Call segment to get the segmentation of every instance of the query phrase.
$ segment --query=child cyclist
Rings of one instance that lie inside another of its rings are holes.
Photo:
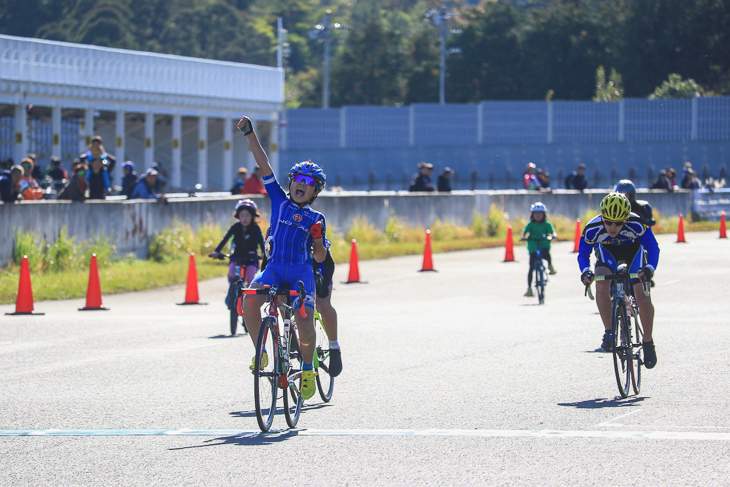
[[[241,276],[236,274],[236,268],[239,266],[243,268],[243,276],[246,283],[251,283],[259,267],[259,258],[264,252],[264,241],[262,232],[256,220],[259,215],[255,202],[249,199],[239,201],[236,205],[233,216],[237,221],[231,226],[211,256],[217,258],[221,256],[221,251],[228,240],[232,237],[232,251],[229,257],[230,261],[228,275],[229,283],[238,280]],[[230,310],[234,304],[234,296],[229,292],[225,302]],[[230,289],[235,291],[235,287]]]
[[[267,156],[260,143],[249,118],[244,116],[237,125],[248,139],[255,159],[262,172],[264,186],[271,200],[271,212],[270,235],[266,240],[271,247],[266,268],[253,279],[250,288],[260,288],[266,285],[286,285],[295,290],[300,279],[304,284],[306,296],[295,299],[296,316],[303,356],[301,394],[303,399],[310,399],[315,393],[315,375],[313,369],[313,356],[316,345],[316,336],[313,324],[313,312],[307,312],[304,318],[296,304],[299,299],[305,299],[304,304],[313,310],[315,303],[315,287],[312,258],[319,262],[324,261],[327,253],[324,243],[324,236],[326,228],[324,215],[309,206],[326,185],[326,176],[320,167],[310,161],[301,162],[290,168],[288,182],[289,194],[285,193],[275,177]],[[265,303],[266,295],[246,295],[243,303],[244,315],[254,345],[256,345],[261,321],[261,306]],[[261,361],[268,364],[268,358],[265,353]],[[255,356],[250,368],[255,367]]]
[[[550,274],[555,274],[556,271],[552,264],[550,253],[551,241],[547,237],[557,238],[553,225],[547,219],[547,208],[542,202],[535,202],[531,207],[531,212],[530,221],[526,226],[521,235],[521,240],[527,240],[527,248],[530,258],[527,278],[528,288],[525,297],[533,297],[534,295],[532,288],[533,269],[537,258],[537,250],[540,249],[541,257],[547,261]]]
[[[624,194],[613,192],[603,198],[600,204],[600,214],[593,218],[584,228],[579,246],[578,262],[581,272],[581,280],[586,287],[594,281],[594,275],[607,275],[616,272],[619,261],[629,263],[629,273],[637,273],[641,280],[650,280],[658,264],[659,250],[658,244],[651,230],[637,214],[631,213],[631,203]],[[644,293],[642,284],[639,279],[632,279],[634,295],[639,307],[639,313],[644,332],[643,340],[644,364],[649,370],[656,365],[657,359],[652,334],[653,330],[654,310],[650,295]],[[610,281],[597,281],[596,286],[596,302],[604,327],[604,332],[601,348],[607,352],[611,352],[611,310]],[[590,270],[590,254],[595,250],[596,255],[595,274]],[[647,251],[645,260],[644,249]]]

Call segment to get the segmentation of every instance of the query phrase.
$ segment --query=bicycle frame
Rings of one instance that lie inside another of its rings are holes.
[[[638,274],[628,272],[626,264],[620,264],[615,274],[594,276],[595,281],[611,281],[611,287],[610,291],[612,312],[611,321],[612,344],[614,361],[614,366],[618,388],[623,398],[628,397],[630,386],[633,386],[634,391],[637,395],[640,389],[642,356],[642,346],[641,339],[643,331],[639,316],[639,308],[635,299],[631,279],[639,278]],[[648,296],[647,283],[642,282],[644,291]],[[593,299],[593,295],[587,287],[588,295]]]

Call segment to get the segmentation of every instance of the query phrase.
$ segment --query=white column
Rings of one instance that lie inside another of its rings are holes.
[[[28,155],[28,145],[27,114],[25,104],[15,105],[15,116],[14,120],[15,124],[15,139],[14,164],[20,164],[20,161]]]
[[[123,174],[123,170],[122,166],[126,159],[125,148],[126,141],[125,137],[126,123],[126,114],[124,110],[120,108],[117,108],[115,126],[115,152],[114,154],[117,159],[117,163],[114,169],[114,181],[121,181]]]
[[[79,149],[81,153],[86,153],[91,142],[91,138],[93,137],[94,127],[94,112],[92,108],[88,108],[84,110],[84,119],[80,125],[80,130]]]
[[[62,154],[61,139],[62,111],[60,106],[54,104],[52,108],[52,155],[61,159]],[[70,163],[65,166],[70,168]]]
[[[145,115],[145,119],[144,162],[145,170],[151,168],[154,160],[154,114],[148,111]]]
[[[198,120],[198,136],[199,140],[198,145],[198,183],[201,184],[204,190],[208,187],[207,176],[207,159],[208,119],[206,115],[201,115]]]
[[[246,152],[244,160],[245,162],[245,166],[251,171],[257,164],[253,155],[252,149],[247,137],[243,137],[246,139]],[[258,136],[258,125],[257,120],[251,119],[251,123],[254,130],[257,131]]]
[[[283,176],[280,175],[279,170],[280,161],[279,152],[279,146],[278,142],[280,134],[278,113],[274,115],[274,119],[271,125],[270,146],[268,153],[269,153],[270,164],[275,175],[283,181]]]
[[[181,117],[182,116],[178,113],[172,115],[172,147],[171,164],[172,164],[171,171],[171,185],[176,188],[180,188],[182,186],[181,177],[182,159],[181,146],[181,136],[182,132]]]
[[[223,185],[223,191],[232,187],[233,159],[232,143],[233,133],[233,124],[236,123],[232,118],[230,114],[227,114],[223,121],[223,178],[222,177]]]

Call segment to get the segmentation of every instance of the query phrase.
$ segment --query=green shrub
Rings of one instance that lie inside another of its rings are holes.
[[[492,204],[487,218],[487,236],[495,236],[505,234],[508,225],[506,216],[502,210],[496,204]]]

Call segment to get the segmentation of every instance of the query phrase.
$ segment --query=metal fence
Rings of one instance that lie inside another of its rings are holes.
[[[339,109],[301,109],[284,111],[286,123],[282,136],[283,150],[320,149],[346,149],[371,148],[545,144],[586,144],[700,141],[730,141],[730,97],[705,97],[688,100],[662,100],[628,99],[615,103],[576,102],[483,102],[473,105],[445,105],[417,104],[406,107],[347,106]]]

